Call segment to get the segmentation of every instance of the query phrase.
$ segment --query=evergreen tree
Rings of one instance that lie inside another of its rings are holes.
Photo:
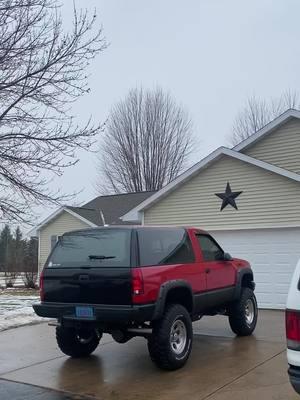
[[[6,224],[2,230],[0,236],[0,266],[2,270],[7,271],[8,271],[12,263],[11,261],[13,237],[11,233],[10,227]]]
[[[25,270],[24,280],[25,286],[29,288],[35,288],[38,272],[38,239],[34,237],[31,237],[29,241],[26,242],[25,254],[24,261],[24,272]]]
[[[15,231],[14,237],[12,243],[13,254],[12,255],[12,263],[11,267],[13,271],[18,272],[22,272],[24,268],[24,259],[25,255],[26,243],[27,242],[22,239],[22,233],[19,226],[18,226]]]

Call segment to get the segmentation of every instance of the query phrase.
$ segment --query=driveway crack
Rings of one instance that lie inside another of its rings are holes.
[[[45,360],[41,361],[31,364],[26,365],[15,369],[10,370],[0,374],[0,378],[4,380],[3,376],[4,377],[8,374],[12,373],[28,368],[43,364],[57,359],[63,358],[67,358],[67,356],[65,355],[61,355]],[[100,347],[105,346],[114,342],[113,340],[106,343],[101,344]]]
[[[286,351],[285,349],[284,349],[265,360],[236,377],[230,381],[229,381],[201,399],[201,400],[205,400],[208,399],[217,393],[231,384],[235,382],[241,378],[245,376],[256,369],[270,361]]]

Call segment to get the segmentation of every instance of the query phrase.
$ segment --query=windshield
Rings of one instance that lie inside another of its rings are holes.
[[[82,232],[76,232],[62,236],[55,247],[47,262],[47,268],[52,268],[101,267],[130,267],[130,246],[131,230],[127,229],[104,229],[102,230]]]

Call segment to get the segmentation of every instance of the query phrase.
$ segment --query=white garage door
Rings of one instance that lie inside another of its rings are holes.
[[[247,259],[251,264],[255,274],[256,292],[258,303],[261,308],[270,308],[279,309],[284,308],[290,281],[295,267],[300,256],[300,228],[291,228],[289,229],[270,229],[211,232],[211,233],[221,245],[225,251],[227,251],[234,257]]]

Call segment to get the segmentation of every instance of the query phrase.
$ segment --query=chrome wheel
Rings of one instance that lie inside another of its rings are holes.
[[[245,316],[247,325],[249,326],[253,323],[255,315],[255,307],[252,299],[248,299],[245,306]]]
[[[171,328],[170,338],[171,348],[174,353],[178,355],[182,353],[185,348],[187,340],[187,332],[186,327],[183,321],[179,320],[175,320]]]

